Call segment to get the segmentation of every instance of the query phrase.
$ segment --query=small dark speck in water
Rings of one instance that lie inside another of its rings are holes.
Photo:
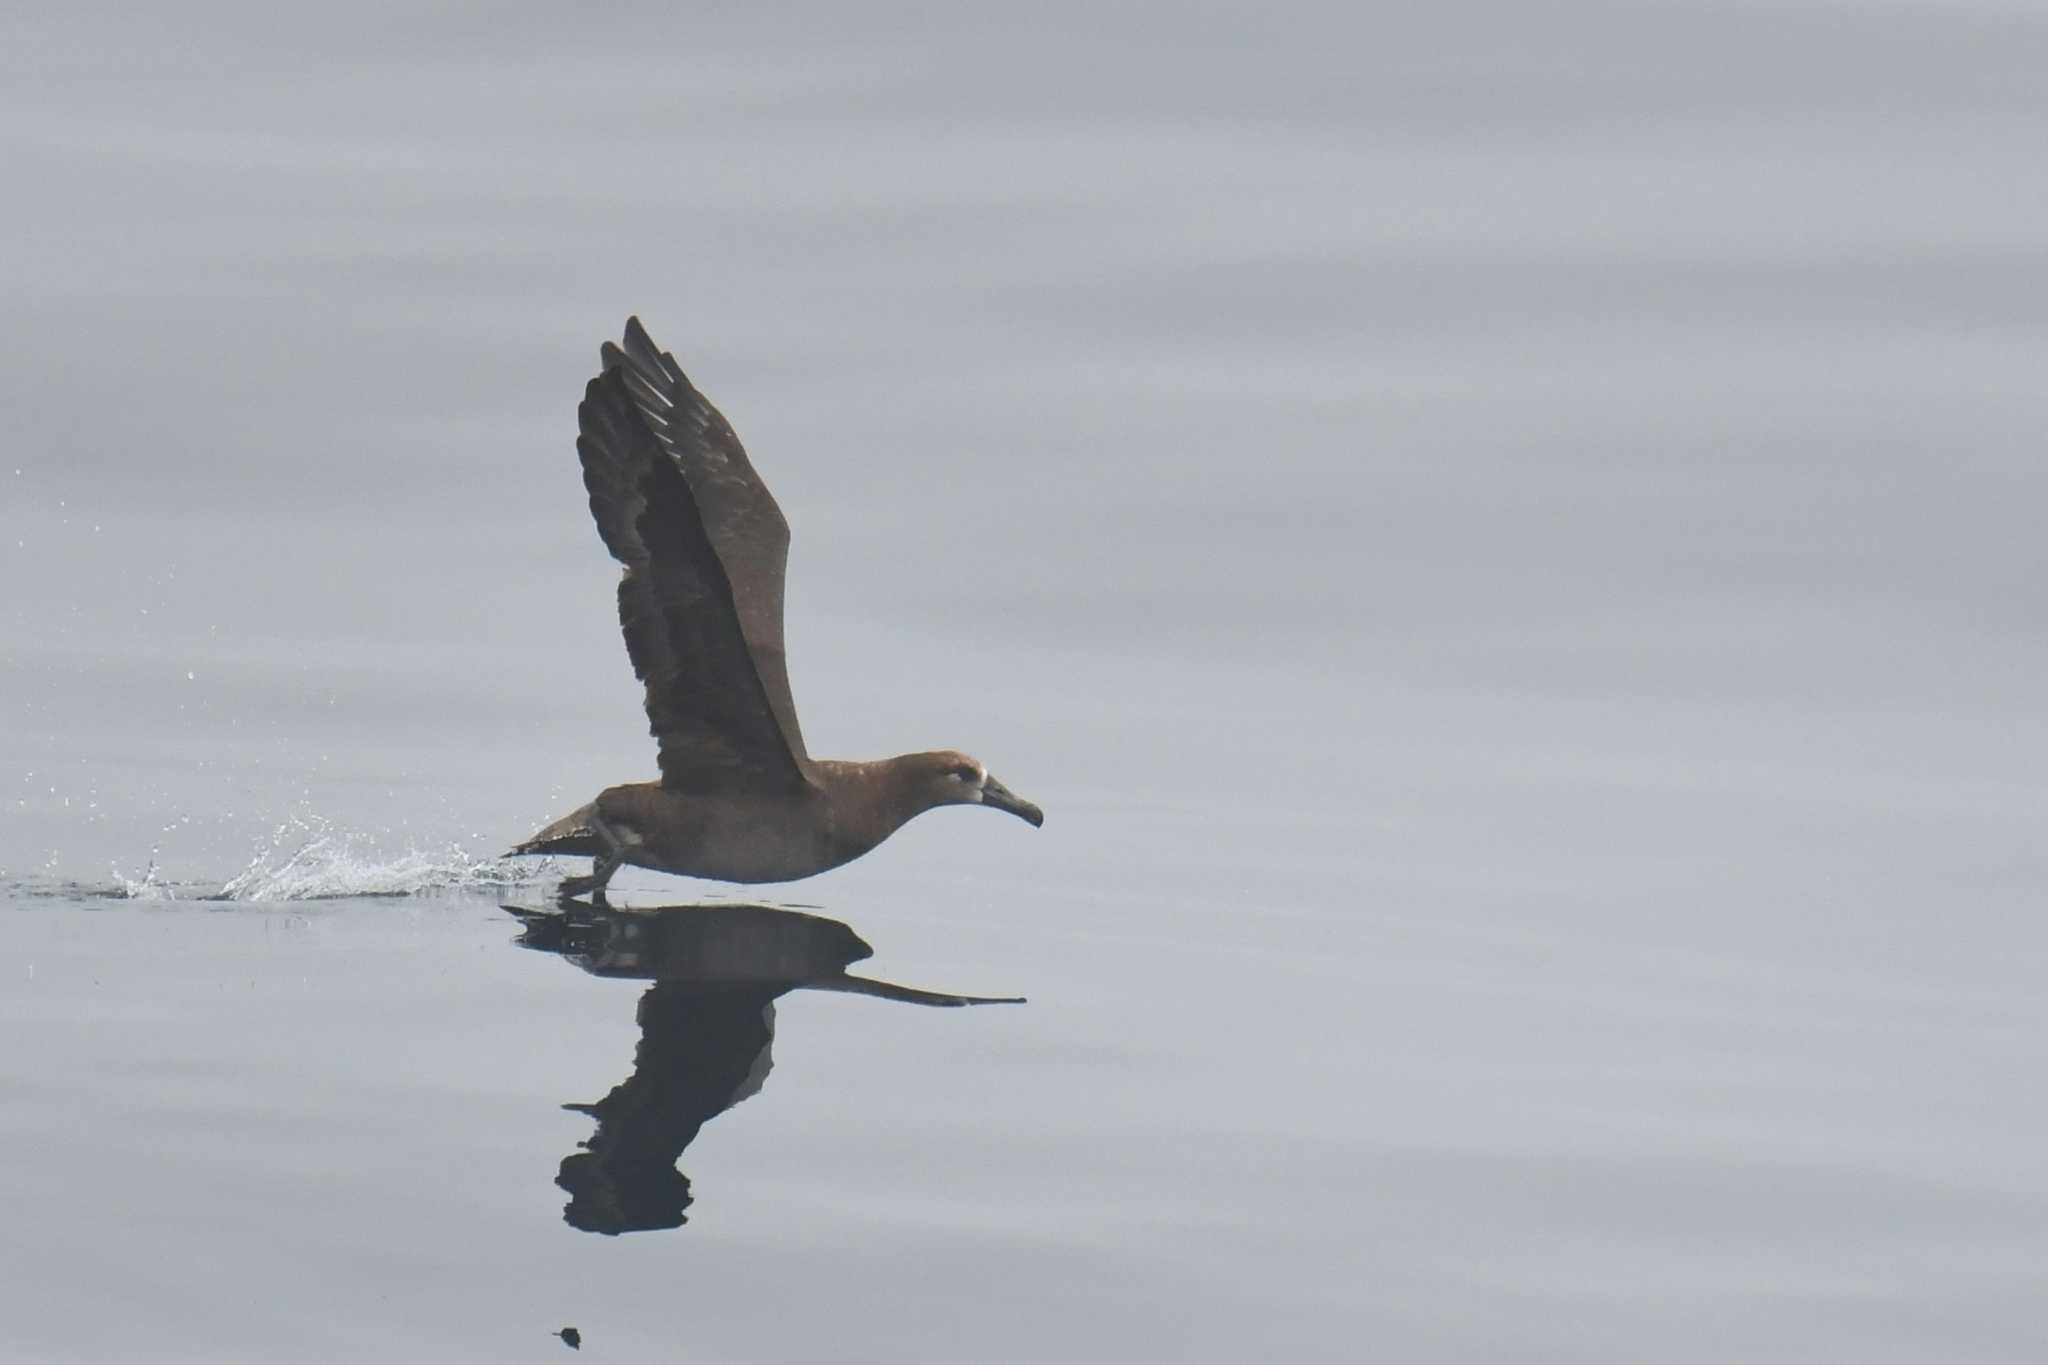
[[[580,1350],[581,1336],[577,1328],[572,1326],[564,1328],[552,1334],[561,1338],[568,1347]]]

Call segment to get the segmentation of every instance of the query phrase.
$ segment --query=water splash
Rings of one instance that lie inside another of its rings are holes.
[[[154,852],[140,880],[129,878],[117,868],[110,869],[115,883],[113,898],[134,900],[171,901],[178,899],[176,885],[162,879]]]
[[[322,818],[294,816],[275,830],[266,846],[211,899],[233,901],[287,901],[360,897],[395,897],[454,891],[495,891],[545,880],[560,875],[549,860],[477,859],[456,844],[410,849],[394,858],[380,855],[372,835],[337,829]]]

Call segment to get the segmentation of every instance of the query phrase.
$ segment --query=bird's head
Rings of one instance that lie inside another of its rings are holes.
[[[957,804],[977,804],[1014,814],[1035,827],[1043,825],[1043,812],[1038,806],[1018,796],[989,774],[985,765],[975,758],[957,751],[946,750],[910,755],[905,761],[912,769],[918,793],[928,807]]]

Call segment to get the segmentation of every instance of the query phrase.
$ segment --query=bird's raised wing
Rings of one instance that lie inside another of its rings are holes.
[[[621,625],[636,673],[646,686],[646,706],[659,749],[663,784],[671,787],[788,786],[808,782],[808,764],[789,689],[782,635],[783,576],[788,544],[788,526],[727,422],[632,319],[627,322],[624,349],[605,344],[603,372],[589,383],[579,414],[578,448],[593,515],[607,547],[626,568],[618,590]]]

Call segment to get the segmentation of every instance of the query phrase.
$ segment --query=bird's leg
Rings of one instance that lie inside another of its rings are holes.
[[[623,861],[622,852],[614,850],[595,860],[592,875],[564,879],[558,888],[558,899],[569,900],[588,894],[595,906],[602,907],[606,905],[605,886]]]
[[[625,845],[605,822],[593,814],[591,828],[605,844],[605,852],[595,859],[591,876],[565,879],[558,889],[558,899],[567,900],[588,893],[596,907],[606,906],[605,887],[624,860]]]

